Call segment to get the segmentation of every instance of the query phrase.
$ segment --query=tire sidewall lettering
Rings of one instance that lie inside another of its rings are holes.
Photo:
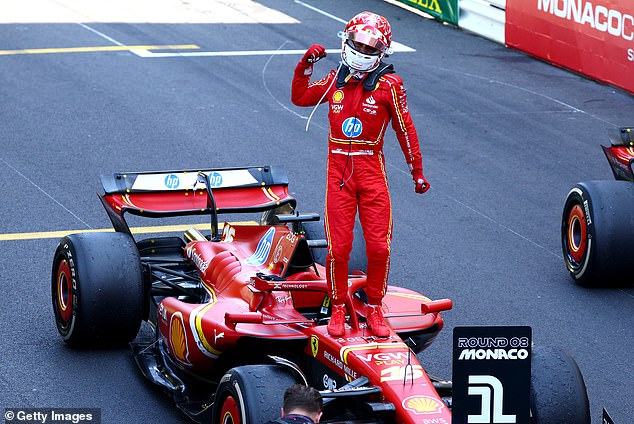
[[[566,264],[574,279],[578,279],[582,278],[588,269],[591,257],[594,234],[594,223],[592,212],[592,202],[585,194],[584,190],[580,187],[574,187],[569,193],[566,204],[566,222],[565,226],[566,236],[565,256]],[[570,257],[571,257],[570,246],[571,241],[569,240],[571,223],[570,218],[571,212],[575,205],[579,205],[583,212],[586,229],[586,240],[585,251],[581,260],[578,264],[572,264]]]
[[[73,334],[75,329],[79,303],[79,289],[77,267],[73,246],[67,241],[62,246],[60,254],[58,255],[57,264],[57,279],[59,279],[59,265],[64,259],[68,265],[70,270],[71,296],[70,300],[71,314],[70,318],[67,324],[63,325],[60,321],[61,318],[57,316],[60,312],[56,310],[56,318],[58,321],[57,325],[64,340],[68,340],[73,337]],[[57,297],[61,295],[58,291],[60,289],[56,288]]]

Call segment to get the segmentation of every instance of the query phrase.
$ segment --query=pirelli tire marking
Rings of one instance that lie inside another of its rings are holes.
[[[592,219],[589,202],[584,196],[582,190],[577,187],[573,187],[570,191],[567,197],[566,208],[569,209],[566,225],[565,234],[566,264],[575,279],[581,278],[585,273],[589,264],[593,246],[591,233]],[[568,204],[574,204],[570,208]]]
[[[78,289],[76,276],[75,261],[69,243],[65,243],[62,248],[58,261],[57,276],[54,289],[56,295],[54,301],[54,309],[59,318],[58,323],[62,337],[65,341],[69,340],[73,335],[76,322],[76,315],[78,299]]]

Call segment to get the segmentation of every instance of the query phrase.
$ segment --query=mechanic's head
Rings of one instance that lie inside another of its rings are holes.
[[[303,415],[310,418],[317,424],[322,416],[323,400],[319,391],[312,387],[300,384],[296,384],[291,386],[285,391],[282,412],[283,417],[294,414]]]
[[[391,27],[387,19],[374,13],[365,11],[354,16],[339,35],[343,39],[341,56],[344,63],[353,70],[364,72],[370,72],[377,68],[384,56],[391,53],[390,45],[392,36]]]

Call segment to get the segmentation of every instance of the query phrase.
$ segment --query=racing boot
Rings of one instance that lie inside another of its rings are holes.
[[[380,305],[368,305],[369,313],[367,317],[367,322],[368,326],[373,334],[378,337],[388,337],[390,334],[390,329],[387,325],[383,316],[382,310]]]
[[[333,304],[331,317],[327,327],[327,330],[330,335],[334,337],[340,337],[344,335],[345,331],[346,309],[344,304]]]

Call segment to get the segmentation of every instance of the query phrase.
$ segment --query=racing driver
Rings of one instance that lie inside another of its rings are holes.
[[[391,52],[391,26],[384,17],[367,11],[354,16],[339,35],[342,39],[341,62],[337,70],[332,70],[322,79],[310,83],[314,63],[326,56],[325,48],[317,43],[310,47],[295,68],[292,84],[292,102],[298,106],[315,106],[328,101],[329,107],[329,130],[325,216],[325,229],[328,246],[326,261],[328,285],[332,302],[332,314],[327,328],[330,335],[337,337],[344,336],[347,311],[345,305],[348,283],[348,263],[352,247],[353,231],[357,209],[364,234],[368,261],[366,293],[368,300],[367,322],[371,332],[377,337],[387,337],[391,333],[384,319],[381,307],[387,284],[390,261],[390,247],[392,236],[392,221],[391,206],[382,147],[387,126],[391,122],[413,178],[416,193],[425,193],[430,187],[424,176],[418,137],[407,106],[406,91],[400,77],[394,73],[393,65],[384,63],[382,59]]]

